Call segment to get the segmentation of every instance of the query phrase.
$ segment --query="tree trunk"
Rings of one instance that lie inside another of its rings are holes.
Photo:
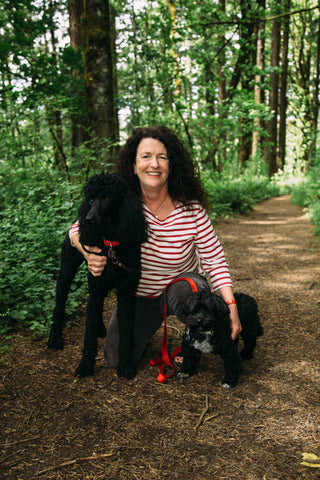
[[[318,39],[317,43],[316,66],[316,72],[314,82],[313,110],[312,123],[312,139],[309,152],[309,167],[315,164],[316,156],[317,134],[318,117],[319,113],[319,93],[320,71],[320,15],[318,21]]]
[[[226,80],[224,72],[225,60],[225,50],[221,46],[218,56],[218,95],[219,113],[219,117],[223,123],[226,116],[224,103],[226,99]],[[222,166],[225,161],[227,156],[226,147],[226,141],[225,134],[222,134],[219,138],[215,140],[216,144],[216,150],[219,150],[220,157],[216,165],[216,169],[221,172]],[[226,6],[225,0],[219,0],[219,9],[225,14]],[[220,45],[225,46],[226,42],[225,35],[220,35],[219,38]]]
[[[73,67],[71,74],[76,78],[76,86],[79,82],[79,88],[76,88],[75,94],[77,107],[76,105],[75,111],[72,115],[72,149],[79,146],[89,139],[87,132],[88,132],[88,123],[85,109],[85,105],[82,105],[82,100],[84,97],[85,93],[83,74]],[[83,38],[81,26],[81,16],[83,12],[83,5],[82,1],[74,0],[69,0],[68,6],[69,20],[69,27],[70,45],[77,53],[83,46]]]
[[[264,36],[265,22],[260,22],[256,24],[256,35],[257,39],[256,54],[256,68],[257,72],[255,76],[254,92],[254,96],[255,102],[258,106],[264,104],[264,91],[261,87],[263,80],[262,72],[264,65]],[[252,139],[252,156],[255,157],[259,150],[261,143],[260,130],[264,128],[264,123],[259,116],[254,119],[255,128]],[[265,11],[265,0],[260,0],[259,4]]]
[[[242,53],[243,54],[239,56],[241,68],[241,84],[244,91],[250,92],[252,89],[253,74],[251,73],[256,63],[256,46],[254,24],[251,9],[252,7],[251,2],[247,2],[246,0],[240,0],[241,16],[245,23],[241,23],[240,34],[240,42]],[[239,151],[238,155],[241,167],[243,169],[248,161],[252,151],[252,132],[246,132],[246,128],[244,126],[244,132],[239,139]],[[244,123],[243,117],[239,122]]]
[[[277,124],[279,88],[279,75],[276,70],[279,68],[280,48],[280,24],[278,20],[274,18],[273,23],[272,34],[271,63],[272,71],[270,75],[270,83],[269,106],[272,113],[272,118],[266,123],[266,129],[268,134],[267,145],[264,150],[264,157],[269,169],[269,175],[271,176],[277,172],[277,160],[276,156],[277,148]]]
[[[83,0],[84,9],[82,19],[82,23],[84,42],[85,76],[85,82],[87,109],[91,133],[91,144],[98,164],[113,163],[118,137],[117,127],[115,123],[113,74],[111,44],[111,35],[109,13],[109,0]]]
[[[61,111],[53,108],[49,105],[50,106],[46,106],[48,118],[49,130],[53,139],[55,163],[58,169],[62,171],[65,171],[69,179],[69,174],[66,162],[66,158],[63,149],[63,136],[61,116]],[[50,38],[51,50],[48,44],[46,36],[44,37],[45,41],[45,49],[47,55],[52,57],[53,64],[57,66],[57,59],[56,44],[55,33],[53,28],[51,25],[49,32]],[[52,0],[49,0],[48,5],[48,11],[51,18],[53,18],[55,12],[54,7]],[[46,5],[44,2],[43,8],[46,9]]]
[[[282,69],[281,74],[280,98],[279,109],[279,141],[278,160],[277,164],[280,169],[283,169],[285,163],[286,129],[286,121],[287,99],[287,87],[288,65],[288,50],[289,38],[290,18],[288,14],[284,19],[283,22],[282,49],[282,56],[281,65]],[[285,5],[285,11],[288,12],[290,11],[290,0],[286,0]]]

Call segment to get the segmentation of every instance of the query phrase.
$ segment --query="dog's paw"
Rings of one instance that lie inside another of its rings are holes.
[[[89,376],[92,376],[94,371],[94,362],[91,362],[83,358],[75,371],[75,376],[81,378]]]
[[[220,386],[226,389],[230,389],[234,387],[234,385],[230,385],[230,384],[226,382],[222,382],[221,381]]]
[[[190,377],[190,374],[185,372],[183,372],[181,371],[177,373],[176,377],[179,379],[186,379]]]
[[[47,342],[47,347],[52,350],[62,350],[64,346],[64,343],[63,338],[61,334],[53,334],[51,332],[49,338]]]
[[[123,378],[132,379],[136,376],[137,370],[135,366],[133,365],[129,366],[119,366],[117,370],[117,374],[119,378]]]
[[[233,388],[237,385],[238,379],[238,377],[230,376],[232,377],[225,377],[221,383],[219,384],[224,388],[229,389]]]

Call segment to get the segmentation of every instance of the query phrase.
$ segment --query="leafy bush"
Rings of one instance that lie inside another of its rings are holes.
[[[6,189],[7,194],[3,198],[4,207],[1,216],[0,240],[2,251],[0,262],[0,268],[4,275],[0,276],[1,303],[0,314],[4,323],[8,324],[13,320],[29,325],[31,329],[44,333],[48,327],[48,322],[54,305],[55,293],[55,283],[59,265],[60,248],[64,237],[72,221],[76,219],[81,185],[72,188],[67,182],[55,183],[54,187],[44,180],[45,176],[35,172],[33,176],[21,175],[19,186],[14,195],[11,187]],[[68,311],[74,310],[77,306],[76,296],[85,289],[86,282],[82,281],[80,274],[70,297]]]
[[[282,194],[281,190],[276,184],[271,182],[268,178],[263,176],[259,177],[251,177],[244,175],[236,179],[225,179],[222,175],[215,172],[207,172],[202,172],[202,181],[205,189],[209,196],[213,211],[211,215],[212,219],[218,216],[228,217],[234,214],[242,214],[252,210],[257,203],[268,198]]]
[[[313,222],[316,226],[315,233],[316,235],[320,235],[320,192],[319,167],[318,167],[311,170],[307,176],[294,188],[292,195],[292,203],[305,207],[308,211]]]

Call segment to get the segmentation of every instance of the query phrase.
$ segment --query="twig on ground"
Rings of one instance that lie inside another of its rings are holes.
[[[201,424],[203,420],[204,416],[207,412],[209,408],[208,395],[206,395],[206,397],[205,401],[206,401],[204,410],[202,412],[197,423],[194,428],[195,429],[197,429]]]
[[[45,473],[52,471],[72,465],[79,463],[96,460],[100,458],[110,457],[111,456],[115,454],[115,452],[111,452],[111,453],[102,454],[89,456],[90,457],[83,457],[76,459],[64,462],[60,464],[49,467],[42,470],[38,472],[38,475],[42,475]]]
[[[217,417],[217,416],[220,414],[216,413],[215,414],[210,416],[205,419],[204,418],[204,422],[206,422],[212,419]]]
[[[307,290],[311,290],[317,283],[317,281],[313,281],[308,287]]]
[[[13,446],[23,443],[27,442],[40,438],[40,435],[39,435],[32,437],[15,441],[14,442],[6,443],[7,442],[0,443],[0,446],[6,447]]]
[[[6,463],[9,458],[16,456],[22,452],[26,450],[25,449],[21,449],[8,455],[2,459],[0,459],[0,464],[5,463]]]

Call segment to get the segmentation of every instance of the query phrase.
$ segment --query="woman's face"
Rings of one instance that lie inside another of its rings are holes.
[[[151,138],[145,138],[140,141],[137,150],[136,157],[136,161],[134,165],[134,173],[138,176],[140,183],[142,192],[146,191],[156,190],[160,191],[163,187],[167,186],[169,173],[169,161],[166,148],[164,144],[158,140]]]

